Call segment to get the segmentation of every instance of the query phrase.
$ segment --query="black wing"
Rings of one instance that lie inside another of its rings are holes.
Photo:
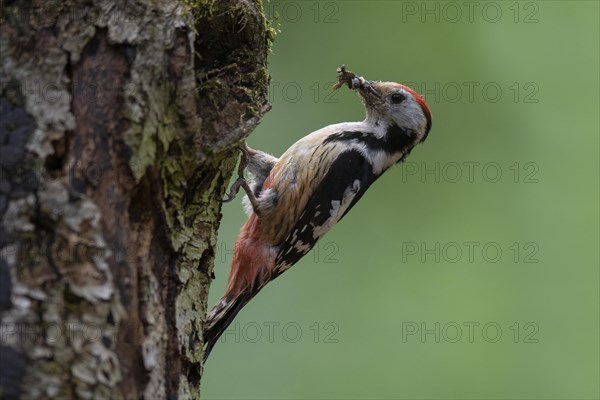
[[[328,172],[313,194],[309,199],[305,208],[293,230],[286,238],[281,246],[276,259],[276,276],[290,267],[311,250],[319,239],[352,208],[378,176],[373,173],[373,167],[361,153],[355,150],[342,153],[333,163]]]

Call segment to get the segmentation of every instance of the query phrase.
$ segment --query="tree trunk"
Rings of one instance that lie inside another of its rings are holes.
[[[237,147],[268,109],[266,60],[273,34],[263,14],[259,0],[229,1],[48,1],[27,2],[3,2],[0,40],[2,59],[0,106],[1,119],[0,244],[0,393],[7,398],[198,398],[202,373],[202,328],[207,306],[222,198],[236,161]]]

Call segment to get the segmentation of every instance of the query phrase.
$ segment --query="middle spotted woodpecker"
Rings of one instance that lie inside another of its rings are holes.
[[[225,294],[208,315],[204,331],[205,348],[204,357],[205,361],[216,342],[238,313],[265,285],[283,273],[310,251],[313,247],[356,203],[374,181],[393,165],[404,160],[415,146],[426,139],[432,124],[430,111],[422,97],[406,86],[397,83],[368,81],[347,71],[343,65],[338,71],[339,82],[334,89],[344,85],[357,90],[363,99],[366,110],[366,119],[361,122],[341,123],[328,126],[311,133],[295,143],[278,159],[265,153],[243,146],[238,179],[231,188],[229,199],[233,198],[240,187],[246,192],[244,202],[249,218],[242,228],[234,248],[234,253]],[[243,177],[244,169],[252,175],[247,181]]]

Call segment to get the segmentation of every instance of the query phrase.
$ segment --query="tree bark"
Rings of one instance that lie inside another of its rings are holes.
[[[259,0],[232,1],[51,1],[3,2],[0,31],[1,60],[0,127],[0,235],[0,393],[7,398],[198,398],[202,373],[202,335],[223,195],[236,162],[236,148],[268,110],[266,57],[274,34],[263,14]]]

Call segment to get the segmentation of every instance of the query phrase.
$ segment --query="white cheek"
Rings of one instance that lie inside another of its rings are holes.
[[[398,126],[412,129],[419,132],[423,131],[426,123],[424,119],[423,113],[418,104],[411,102],[405,105],[401,110],[393,115],[394,119]]]

